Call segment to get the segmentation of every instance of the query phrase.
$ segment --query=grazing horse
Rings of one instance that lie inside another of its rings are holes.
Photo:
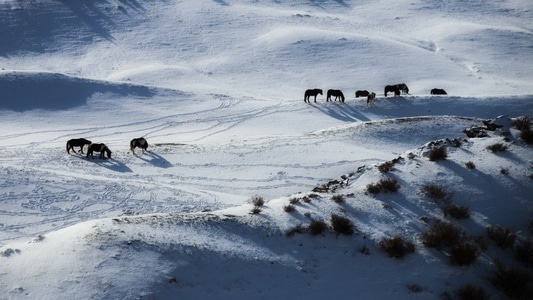
[[[309,89],[305,91],[304,98],[304,102],[310,103],[310,97],[313,96],[314,96],[314,102],[316,102],[316,98],[318,94],[323,95],[322,89],[321,89],[315,88],[317,89]]]
[[[74,147],[80,147],[80,150],[77,152],[83,154],[83,148],[86,144],[87,145],[91,144],[91,141],[88,140],[83,138],[78,138],[80,139],[71,139],[67,141],[66,146],[67,153],[70,154],[70,152],[71,148],[75,152]]]
[[[447,95],[447,92],[443,89],[441,89],[435,88],[431,90],[431,95]]]
[[[144,153],[148,147],[148,143],[147,142],[144,138],[140,137],[142,138],[136,138],[130,141],[130,148],[133,154],[135,154],[134,150],[137,146],[138,147],[142,149],[142,153]]]
[[[87,159],[94,158],[93,156],[93,152],[100,152],[100,159],[104,159],[105,157],[104,153],[105,154],[107,154],[108,158],[111,158],[111,153],[112,153],[108,147],[104,144],[103,143],[97,144],[99,143],[94,144],[94,143],[89,145],[87,153]]]
[[[369,96],[370,92],[369,92],[366,90],[359,90],[355,92],[355,96],[356,98],[361,97],[365,97]]]
[[[387,85],[386,87],[385,85],[384,94],[386,98],[388,92],[394,92],[395,97],[396,96],[400,96],[400,90],[397,85]]]
[[[404,94],[409,94],[409,90],[408,86],[404,83],[400,83],[402,84],[396,84],[396,85],[400,91]]]
[[[387,93],[390,92],[394,92],[395,96],[400,96],[401,93],[406,94],[410,93],[409,92],[409,89],[407,85],[405,83],[401,83],[399,84],[391,85],[387,85],[385,88],[385,96],[387,96]]]
[[[345,100],[345,98],[341,90],[339,90],[329,89],[327,92],[327,102],[330,101],[332,101],[331,98],[333,95],[335,98],[335,100],[336,102],[338,98],[340,98],[340,102],[344,102]]]
[[[374,92],[370,93],[367,97],[367,107],[370,106],[374,106],[374,102],[376,98],[376,94]]]

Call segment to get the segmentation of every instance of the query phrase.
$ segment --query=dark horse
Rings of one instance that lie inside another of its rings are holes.
[[[361,97],[365,97],[369,96],[370,92],[366,90],[359,90],[355,92],[355,96],[356,98]]]
[[[385,85],[384,94],[386,98],[388,92],[394,92],[395,97],[396,96],[400,96],[400,92],[399,88],[395,85],[387,85],[386,87]]]
[[[345,101],[345,98],[341,90],[339,90],[329,89],[327,92],[327,100],[325,101],[332,101],[331,98],[333,95],[335,98],[335,100],[336,102],[339,97],[340,99],[340,101],[343,102]]]
[[[304,98],[304,102],[306,102],[310,103],[310,97],[313,96],[314,96],[314,102],[316,102],[316,98],[318,94],[323,95],[322,89],[317,89],[317,88],[315,89],[309,89],[305,91]]]
[[[404,83],[400,83],[402,84],[388,85],[385,87],[385,91],[384,93],[386,97],[387,95],[387,93],[390,92],[394,92],[395,96],[400,96],[401,93],[406,94],[410,93],[409,92],[409,89],[407,85]]]
[[[409,90],[408,86],[404,83],[399,84],[395,85],[398,86],[399,90],[404,94],[409,94]]]
[[[142,138],[136,138],[130,141],[130,148],[133,154],[135,154],[134,150],[137,146],[138,147],[142,149],[142,153],[144,153],[148,147],[148,143],[147,142],[144,138],[140,137]]]
[[[80,139],[71,139],[67,141],[66,146],[67,153],[70,154],[70,152],[71,148],[75,152],[74,147],[80,147],[80,150],[77,152],[83,154],[83,148],[86,144],[87,145],[91,144],[91,141],[88,140],[83,138],[78,138]]]
[[[443,89],[441,89],[435,88],[431,90],[431,95],[447,95],[447,92]]]
[[[87,159],[94,158],[93,156],[93,152],[100,152],[100,158],[104,160],[105,156],[104,154],[107,154],[108,158],[111,158],[111,153],[112,153],[108,147],[104,144],[103,143],[99,144],[98,143],[94,144],[94,143],[89,145],[87,153]]]

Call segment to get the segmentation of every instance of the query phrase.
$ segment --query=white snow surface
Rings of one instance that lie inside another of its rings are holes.
[[[426,248],[419,237],[430,225],[420,217],[446,220],[459,226],[469,236],[486,236],[487,225],[511,228],[521,240],[533,237],[533,147],[523,142],[511,121],[533,114],[533,4],[530,0],[444,1],[417,0],[377,1],[263,1],[212,0],[180,1],[100,0],[96,1],[0,0],[0,289],[0,299],[326,299],[438,299],[468,283],[483,287],[494,299],[505,299],[506,295],[487,280],[496,259],[532,271],[514,260],[512,249],[501,250],[492,243],[469,267],[452,265],[448,249]],[[470,219],[459,221],[443,215],[442,206],[427,199],[420,191],[427,184],[440,184],[450,191],[452,203],[470,208]],[[112,149],[112,159],[88,158],[84,155],[65,151],[66,140],[83,137]],[[353,221],[355,235],[337,235],[331,227],[318,237],[306,230],[313,219],[329,223],[333,213]],[[382,239],[399,235],[413,242],[417,250],[401,259],[391,259],[377,246]],[[401,185],[398,193],[370,194],[366,186],[385,178],[395,179]],[[462,131],[487,120],[503,126],[483,137],[469,138]],[[384,86],[403,82],[410,87],[409,95],[384,97]],[[434,163],[428,159],[429,150],[435,142],[445,146],[449,158]],[[129,141],[144,136],[150,145],[147,152],[130,152]],[[304,90],[317,87],[325,91],[315,102],[303,103]],[[327,89],[342,89],[346,102],[325,102]],[[366,98],[354,98],[356,89],[376,92],[375,106],[367,107]],[[251,214],[253,197],[266,200],[259,214]],[[493,153],[486,147],[501,142],[509,148],[505,152]],[[377,165],[398,159],[391,172],[381,172]],[[445,88],[448,96],[430,96],[431,88]],[[285,207],[299,198],[295,212],[285,212]],[[299,226],[305,231],[288,238],[287,232]],[[343,203],[332,201],[333,196],[345,198]],[[465,168],[465,162],[475,163],[475,169]]]

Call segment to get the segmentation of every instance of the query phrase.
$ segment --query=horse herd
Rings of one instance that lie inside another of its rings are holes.
[[[386,98],[389,93],[394,93],[395,96],[399,96],[402,94],[409,94],[409,90],[408,86],[404,83],[399,83],[401,84],[386,85],[384,89],[384,94]],[[356,98],[361,97],[367,97],[367,106],[373,106],[376,96],[375,92],[370,92],[366,90],[358,90],[354,93]],[[326,102],[333,101],[331,97],[335,97],[336,102],[339,98],[340,103],[345,101],[345,97],[341,90],[328,89],[327,93]],[[317,95],[323,95],[323,90],[316,88],[306,90],[304,96],[304,102],[310,103],[310,98],[314,97],[315,104]],[[446,91],[442,89],[435,88],[430,91],[431,95],[447,95]]]
[[[112,151],[103,143],[93,143],[89,140],[82,138],[76,139],[71,139],[67,141],[66,146],[66,150],[69,155],[71,150],[75,152],[74,147],[80,147],[78,153],[84,154],[83,149],[85,145],[88,145],[87,156],[86,154],[87,159],[94,158],[93,153],[98,151],[100,159],[105,159],[105,155],[107,155],[107,158],[111,158]],[[131,140],[130,144],[130,148],[133,154],[135,154],[134,149],[138,147],[142,149],[142,154],[147,150],[148,146],[147,140],[141,137]]]

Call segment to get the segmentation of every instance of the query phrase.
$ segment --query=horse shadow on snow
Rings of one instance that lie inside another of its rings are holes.
[[[335,103],[337,105],[326,105],[326,106],[311,104],[310,105],[318,110],[323,113],[331,117],[345,122],[362,121],[369,121],[371,120],[359,112],[354,106],[346,104],[340,103],[339,104]]]
[[[167,160],[158,154],[151,151],[145,151],[144,154],[138,155],[140,154],[133,154],[136,156],[140,159],[157,167],[164,168],[168,168],[172,167],[172,164]]]
[[[112,158],[108,159],[106,159],[94,158],[87,161],[92,162],[102,167],[104,167],[112,171],[123,173],[129,173],[133,172],[130,168],[123,163],[119,161]]]

